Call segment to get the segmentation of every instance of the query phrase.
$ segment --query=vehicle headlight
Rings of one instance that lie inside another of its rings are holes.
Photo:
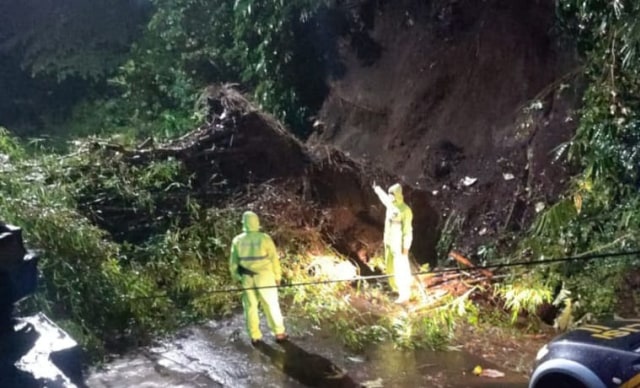
[[[549,351],[548,347],[546,344],[542,347],[541,347],[537,353],[536,357],[536,361],[538,361],[544,357],[545,356],[546,356]]]

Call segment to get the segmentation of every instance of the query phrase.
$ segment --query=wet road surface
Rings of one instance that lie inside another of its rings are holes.
[[[436,352],[425,350],[408,350],[396,349],[390,344],[376,345],[360,354],[354,354],[344,350],[336,340],[321,330],[309,330],[290,328],[291,338],[285,343],[277,344],[266,334],[264,343],[253,348],[245,336],[242,316],[238,315],[233,318],[183,330],[173,337],[125,356],[89,373],[86,382],[88,387],[104,388],[139,387],[143,388],[172,387],[194,388],[203,387],[302,387],[306,386],[325,387],[473,387],[527,387],[526,380],[523,376],[511,373],[466,353],[458,351]],[[471,371],[477,365],[506,372],[506,377],[494,379],[474,376]],[[269,333],[265,326],[263,333]]]

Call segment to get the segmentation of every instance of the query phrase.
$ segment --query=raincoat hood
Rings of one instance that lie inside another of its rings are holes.
[[[254,212],[250,211],[244,212],[242,220],[243,224],[243,232],[255,232],[259,231],[260,227],[260,223],[259,218]]]
[[[396,205],[402,204],[404,201],[402,190],[402,188],[400,184],[396,183],[389,187],[388,192],[393,198],[393,203]]]

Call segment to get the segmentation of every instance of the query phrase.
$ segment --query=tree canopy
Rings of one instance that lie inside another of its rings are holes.
[[[16,57],[21,68],[33,75],[43,74],[53,76],[60,80],[78,76],[82,78],[99,79],[113,71],[124,59],[133,40],[137,37],[150,10],[150,5],[144,0],[41,0],[7,0],[0,3],[0,55]]]

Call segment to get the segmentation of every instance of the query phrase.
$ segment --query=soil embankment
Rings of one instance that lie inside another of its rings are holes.
[[[582,94],[575,77],[578,64],[571,47],[562,46],[555,30],[554,3],[545,1],[511,0],[448,0],[424,2],[406,0],[348,2],[356,31],[338,42],[340,61],[344,66],[344,74],[330,82],[330,90],[316,122],[317,130],[310,139],[311,144],[332,144],[356,159],[368,160],[403,178],[406,183],[426,191],[439,216],[434,221],[443,229],[447,220],[456,235],[455,245],[467,255],[473,255],[476,248],[507,232],[521,230],[531,220],[536,204],[553,202],[565,186],[568,173],[565,166],[555,160],[558,146],[569,140],[575,128],[574,111]]]

